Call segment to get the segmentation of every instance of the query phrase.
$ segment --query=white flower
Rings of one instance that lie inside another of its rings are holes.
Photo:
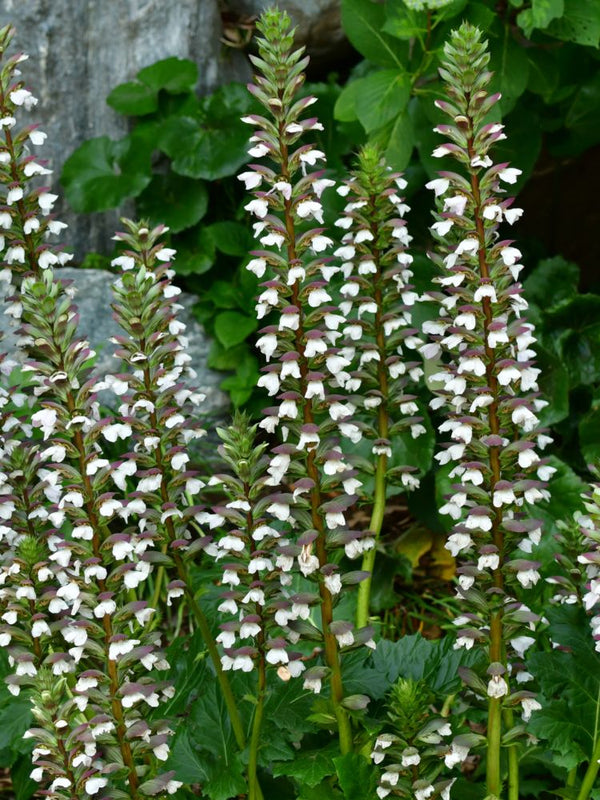
[[[436,197],[437,197],[445,193],[449,187],[450,183],[448,179],[442,178],[438,178],[433,180],[432,180],[425,184],[425,188],[427,188],[434,191]]]
[[[317,160],[325,160],[325,153],[317,149],[312,149],[300,154],[300,161],[311,166],[315,165]]]
[[[522,710],[522,718],[525,722],[529,720],[533,711],[541,710],[542,706],[537,700],[533,698],[526,697],[521,700]]]
[[[263,199],[255,198],[245,205],[244,209],[253,214],[260,219],[263,219],[268,214],[269,206],[267,201]]]
[[[525,588],[530,588],[536,584],[540,580],[540,575],[538,571],[534,569],[527,569],[523,570],[519,570],[516,575],[517,579],[521,585]]]
[[[494,675],[488,683],[487,693],[490,698],[499,698],[507,695],[509,691],[508,685],[503,677],[499,675]]]
[[[518,176],[522,174],[522,170],[508,167],[503,169],[498,173],[498,177],[503,181],[510,184],[515,184],[518,178]]]
[[[262,176],[259,172],[255,171],[247,171],[237,176],[238,180],[244,181],[246,191],[250,191],[260,185],[262,181]]]
[[[109,779],[102,777],[95,776],[87,779],[85,783],[85,789],[87,793],[91,795],[96,794],[99,790],[107,785]]]

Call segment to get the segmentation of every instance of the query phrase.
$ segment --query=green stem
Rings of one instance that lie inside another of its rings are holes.
[[[487,749],[487,771],[486,775],[487,791],[490,798],[500,798],[502,785],[500,765],[500,753],[502,726],[501,723],[501,698],[490,698],[488,709],[487,740],[488,744]]]
[[[502,783],[500,763],[502,728],[502,698],[489,697],[488,701],[487,748],[487,770],[486,777],[488,794],[497,798],[501,796]],[[491,615],[490,634],[490,650],[489,654],[490,662],[502,662],[503,640],[502,631],[502,611],[497,611]]]
[[[577,776],[577,767],[575,766],[568,772],[567,779],[565,786],[568,788],[570,787],[574,787],[576,782]]]
[[[361,567],[363,571],[369,572],[369,576],[360,583],[358,589],[356,621],[357,628],[361,628],[367,625],[369,620],[371,587],[372,583],[372,576],[375,562],[377,545],[380,535],[384,517],[386,502],[386,475],[387,459],[386,455],[379,455],[377,462],[375,480],[374,503],[369,528],[375,539],[375,546],[364,553]]]
[[[261,729],[264,712],[264,704],[266,685],[266,667],[264,653],[261,651],[258,666],[258,684],[257,701],[253,721],[249,747],[248,778],[249,795],[248,800],[260,800],[262,795],[257,777],[258,755]]]
[[[236,741],[240,750],[244,749],[246,745],[246,738],[234,695],[228,677],[223,670],[217,646],[214,639],[207,619],[190,587],[190,583],[184,563],[180,555],[174,553],[173,558],[180,578],[185,584],[185,591],[187,600],[196,620],[204,642],[208,650],[225,702]]]
[[[580,790],[576,800],[588,800],[591,790],[593,789],[600,766],[600,736],[596,742],[592,756],[582,782]]]
[[[509,745],[507,749],[508,757],[508,800],[519,800],[519,757],[517,743]],[[514,723],[514,717],[512,709],[505,709],[504,714],[505,727],[507,731],[513,727]]]

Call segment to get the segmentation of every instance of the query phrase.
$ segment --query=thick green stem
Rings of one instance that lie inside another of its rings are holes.
[[[262,796],[257,776],[258,754],[262,722],[264,713],[264,706],[266,683],[266,667],[264,653],[261,652],[258,665],[258,682],[257,701],[252,726],[251,736],[249,746],[248,777],[249,800],[260,800]]]
[[[491,798],[500,798],[502,786],[500,763],[500,750],[502,730],[501,719],[501,700],[498,698],[490,698],[488,709],[487,740],[488,744],[487,751],[487,766],[486,779],[488,796]]]
[[[577,796],[577,800],[588,800],[595,783],[600,766],[600,738],[598,736],[592,756],[582,782],[579,793]]]
[[[369,576],[359,584],[357,605],[356,624],[359,629],[367,625],[369,620],[372,580],[377,548],[382,528],[386,505],[387,469],[387,455],[381,454],[377,459],[375,477],[374,500],[369,529],[375,538],[375,546],[363,554],[362,570],[368,572]],[[377,375],[378,379],[378,387],[382,397],[378,410],[377,426],[379,439],[387,439],[389,431],[388,416],[388,376],[385,364],[387,353],[383,322],[383,279],[379,248],[374,248],[373,258],[377,266],[374,284],[374,298],[376,306],[375,324],[377,350],[379,355]],[[376,206],[378,198],[372,194],[370,198],[371,231],[374,242],[378,241],[380,232],[376,220]]]
[[[508,760],[508,800],[519,800],[519,756],[517,743],[511,745],[507,748]],[[514,726],[514,717],[512,709],[504,709],[504,719],[506,732]]]
[[[230,682],[222,667],[218,649],[214,639],[207,619],[190,587],[190,581],[183,561],[178,554],[172,554],[179,577],[185,584],[185,592],[188,603],[193,613],[205,644],[208,650],[225,702],[236,741],[240,751],[246,747],[246,737]]]
[[[386,502],[386,477],[387,459],[385,455],[378,456],[375,477],[374,503],[369,528],[377,543],[380,535],[384,517]],[[371,588],[373,571],[376,555],[376,546],[364,553],[361,570],[369,572],[369,576],[360,583],[358,589],[356,621],[357,628],[361,628],[367,625],[369,620]]]

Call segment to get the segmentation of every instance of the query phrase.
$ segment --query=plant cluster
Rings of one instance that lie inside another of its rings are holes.
[[[113,310],[122,332],[111,341],[121,365],[115,375],[96,375],[90,345],[78,336],[74,288],[59,275],[70,256],[51,241],[64,227],[51,214],[56,197],[42,183],[49,170],[36,153],[46,134],[16,120],[38,102],[20,77],[22,55],[6,56],[13,29],[0,30],[0,89],[3,268],[7,313],[17,327],[20,364],[3,356],[0,430],[0,640],[5,650],[6,693],[0,705],[5,720],[19,708],[25,744],[11,750],[17,796],[28,799],[38,787],[51,798],[188,797],[315,800],[399,797],[417,800],[471,796],[520,800],[533,776],[550,769],[553,791],[582,800],[593,797],[599,761],[598,487],[590,487],[584,513],[565,519],[556,540],[548,523],[551,487],[562,474],[545,452],[552,440],[539,418],[548,403],[539,394],[534,332],[519,279],[521,253],[504,233],[522,215],[507,192],[520,170],[491,158],[505,131],[492,117],[500,96],[490,90],[490,56],[480,30],[466,22],[450,34],[440,71],[445,96],[436,103],[447,119],[432,157],[455,162],[427,184],[436,197],[430,261],[436,276],[426,289],[418,289],[402,176],[388,167],[377,145],[362,147],[350,178],[338,185],[324,172],[326,154],[309,139],[323,126],[309,111],[315,100],[302,92],[307,59],[295,48],[288,16],[272,9],[261,16],[250,113],[250,163],[239,177],[253,196],[244,207],[255,219],[248,271],[259,281],[255,311],[262,365],[258,382],[271,401],[255,424],[242,412],[219,431],[222,469],[207,477],[196,467],[204,436],[179,304],[166,228],[127,220],[117,236]],[[436,455],[445,488],[440,513],[452,520],[444,548],[457,562],[445,636],[434,643],[418,634],[385,639],[373,611],[387,499],[393,487],[416,492],[422,473],[410,452],[431,435],[430,414],[447,440]],[[152,72],[126,90],[152,114],[159,102]],[[335,191],[345,206],[329,228],[325,221],[324,198]],[[100,391],[115,395],[108,409],[97,399]]]

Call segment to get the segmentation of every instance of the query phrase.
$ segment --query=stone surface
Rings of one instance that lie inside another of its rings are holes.
[[[277,6],[289,14],[296,28],[295,40],[299,44],[305,45],[313,63],[327,65],[333,63],[346,49],[347,41],[341,25],[341,17],[340,0],[279,0]],[[272,0],[227,0],[226,7],[236,14],[256,18],[266,8],[273,5]]]
[[[243,77],[245,67],[238,66],[245,61],[241,54],[221,47],[221,21],[217,0],[178,0],[172,3],[159,0],[10,0],[0,2],[0,25],[11,23],[18,29],[13,43],[17,50],[28,53],[31,58],[22,65],[23,79],[40,101],[31,114],[32,121],[39,121],[49,136],[42,153],[54,171],[53,188],[57,187],[63,161],[86,139],[105,134],[117,139],[127,133],[127,120],[108,107],[104,99],[117,84],[132,79],[140,69],[168,56],[186,57],[198,62],[200,76],[199,91],[206,94],[221,83]],[[74,215],[63,205],[56,205],[57,216],[70,224],[64,238],[65,244],[74,247],[78,259],[90,251],[106,252],[111,247],[110,238],[117,226],[117,213]]]
[[[96,373],[102,376],[119,371],[119,360],[111,355],[112,345],[109,338],[123,333],[112,316],[111,306],[112,298],[111,286],[115,276],[106,270],[63,268],[56,272],[57,276],[74,282],[77,290],[74,300],[80,313],[79,335],[89,340],[91,346],[98,354]],[[223,378],[221,374],[209,370],[206,366],[210,343],[202,327],[193,316],[191,310],[196,300],[194,296],[182,294],[177,300],[185,307],[178,317],[187,325],[186,335],[189,340],[188,354],[192,357],[191,365],[197,374],[193,385],[207,396],[199,410],[205,416],[222,419],[228,414],[228,398],[218,387]],[[0,330],[4,335],[0,344],[1,351],[18,358],[15,333],[6,315],[0,313]],[[116,405],[115,394],[101,393],[100,401],[111,408]]]

